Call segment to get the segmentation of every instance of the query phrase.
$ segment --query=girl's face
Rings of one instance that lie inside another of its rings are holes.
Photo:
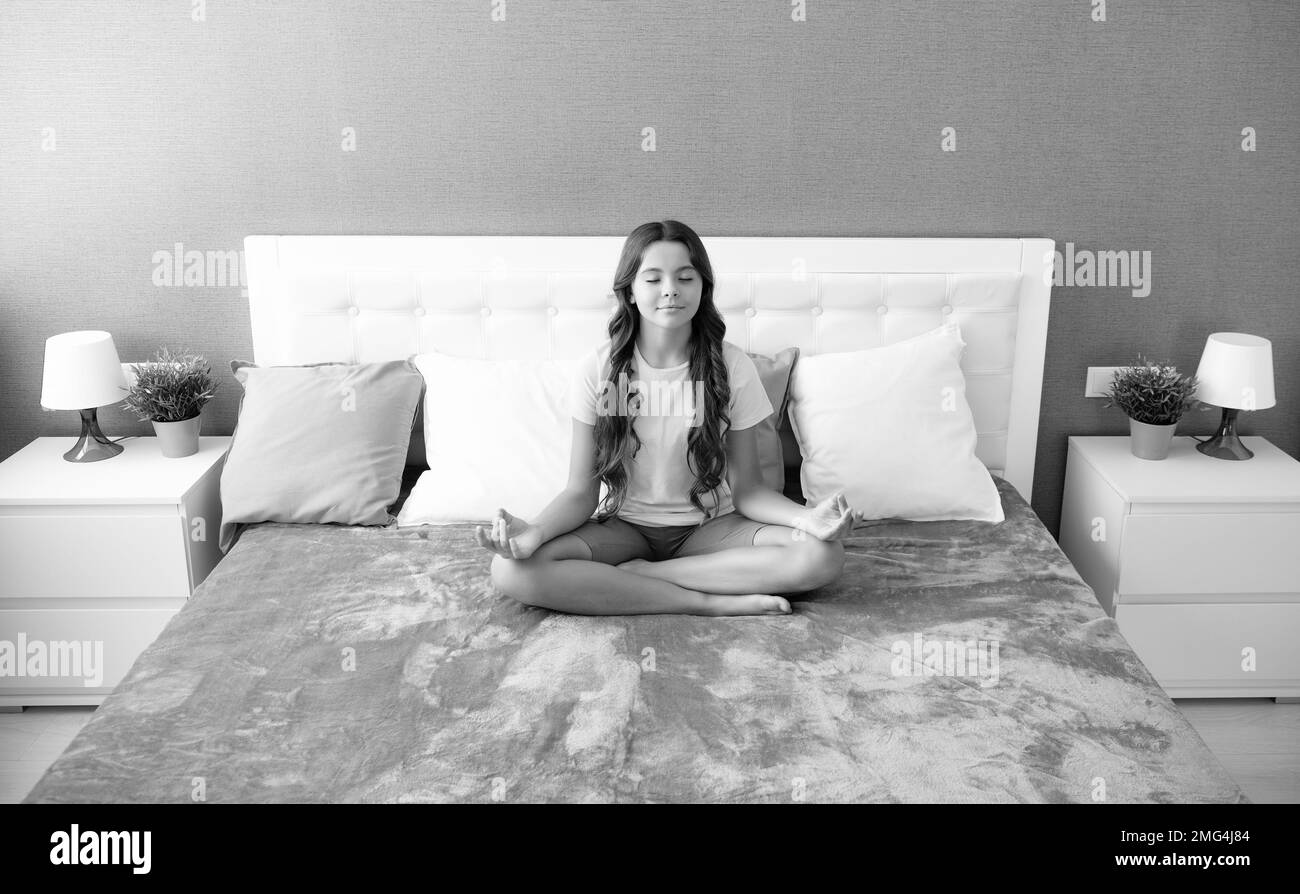
[[[699,307],[702,296],[702,278],[692,265],[688,250],[684,244],[673,241],[661,241],[650,244],[643,254],[641,265],[630,289],[643,322],[666,329],[689,327]]]

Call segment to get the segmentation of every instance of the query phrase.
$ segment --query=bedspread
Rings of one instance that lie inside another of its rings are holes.
[[[34,787],[27,802],[252,802],[553,801],[576,802],[1236,802],[1245,796],[1142,664],[1023,498],[998,479],[1007,519],[1004,523],[887,521],[860,526],[846,541],[845,572],[830,586],[792,597],[793,615],[731,618],[660,615],[585,617],[523,606],[492,589],[489,553],[474,543],[471,525],[403,529],[274,524],[252,525]]]

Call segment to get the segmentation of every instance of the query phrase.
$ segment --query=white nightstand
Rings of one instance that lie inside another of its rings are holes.
[[[1128,437],[1069,437],[1060,534],[1061,547],[1148,668],[1171,697],[1300,697],[1300,482],[1300,463],[1261,437],[1241,438],[1256,455],[1248,461],[1223,461],[1199,454],[1191,437],[1176,437],[1167,460],[1146,462],[1131,455]]]
[[[0,464],[0,707],[39,705],[98,705],[222,557],[217,544],[221,515],[219,478],[230,437],[204,437],[198,454],[182,458],[163,458],[155,437],[127,438],[120,456],[94,463],[69,463],[62,458],[75,437],[38,438]]]

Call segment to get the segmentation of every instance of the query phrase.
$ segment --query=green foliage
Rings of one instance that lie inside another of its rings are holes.
[[[1151,363],[1139,355],[1139,366],[1119,368],[1106,392],[1106,407],[1117,406],[1131,418],[1139,422],[1155,425],[1175,424],[1187,410],[1202,406],[1195,398],[1197,383],[1195,376],[1182,376],[1172,365]]]
[[[136,375],[136,381],[124,401],[125,405],[143,421],[172,422],[181,421],[198,416],[202,408],[216,393],[217,383],[212,379],[210,367],[201,356],[186,354],[173,354],[168,348],[161,348],[154,361],[131,365]]]

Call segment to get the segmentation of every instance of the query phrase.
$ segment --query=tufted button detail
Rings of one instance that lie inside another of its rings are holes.
[[[552,306],[547,309],[548,315],[552,316],[556,316],[559,311],[557,307]]]
[[[492,312],[490,307],[483,307],[480,311],[481,316],[486,317],[490,316]]]
[[[877,309],[878,315],[883,315],[888,312],[888,308],[884,305],[880,305]]]
[[[824,310],[820,306],[816,306],[811,309],[810,313],[814,316],[820,316]]]
[[[359,315],[359,309],[356,307],[349,307],[347,312],[350,317],[355,317]]]
[[[421,317],[425,315],[426,311],[422,306],[418,306],[414,308],[413,313],[416,317]]]
[[[751,307],[745,309],[745,315],[751,318],[756,315],[756,310]]]
[[[945,314],[950,314],[954,311],[951,305],[944,305],[941,311]]]

